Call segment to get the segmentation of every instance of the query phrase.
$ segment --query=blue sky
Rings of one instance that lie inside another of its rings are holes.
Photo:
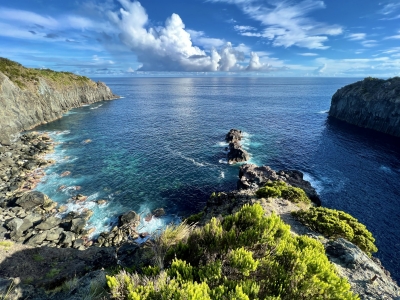
[[[0,55],[19,62],[29,67],[71,71],[80,74],[91,76],[144,74],[142,72],[198,72],[202,74],[238,74],[248,76],[346,76],[363,77],[368,76],[385,77],[400,76],[400,0],[351,0],[347,1],[327,0],[282,1],[272,0],[180,0],[159,1],[103,0],[74,1],[28,0],[11,1],[0,0]]]

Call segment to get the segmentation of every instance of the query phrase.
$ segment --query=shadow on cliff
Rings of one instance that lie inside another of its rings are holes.
[[[15,244],[8,250],[0,249],[0,278],[19,278],[22,284],[28,284],[38,288],[52,289],[60,285],[67,280],[82,276],[91,271],[117,266],[117,263],[114,248],[107,248],[91,247],[83,251],[77,249],[67,248],[58,248],[46,247],[28,248],[23,245]]]

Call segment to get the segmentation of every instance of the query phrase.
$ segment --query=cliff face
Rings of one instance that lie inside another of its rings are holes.
[[[56,84],[50,80],[39,77],[35,84],[22,89],[0,71],[0,141],[7,142],[11,135],[21,131],[30,129],[45,122],[52,121],[61,117],[63,113],[72,108],[100,101],[113,99],[117,98],[105,84],[101,82],[96,83],[90,80],[78,83]]]
[[[400,76],[386,80],[371,78],[370,77],[363,80],[346,86],[340,89],[333,95],[330,108],[329,115],[333,117],[361,127],[373,129],[381,132],[400,137]]]

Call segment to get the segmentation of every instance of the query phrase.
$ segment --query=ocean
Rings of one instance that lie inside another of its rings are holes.
[[[171,222],[178,222],[181,218],[201,210],[212,191],[228,191],[236,188],[239,165],[226,165],[224,136],[233,127],[245,132],[243,144],[251,156],[250,163],[270,166],[274,169],[296,169],[302,171],[320,194],[323,206],[346,211],[363,223],[374,234],[379,251],[376,255],[399,283],[400,281],[400,139],[359,128],[328,118],[331,97],[338,88],[359,80],[352,78],[283,78],[196,77],[192,78],[101,78],[121,99],[101,102],[69,111],[60,119],[34,129],[49,132],[58,144],[55,152],[49,156],[58,162],[46,170],[47,174],[37,188],[71,210],[93,209],[94,213],[89,225],[96,228],[95,234],[110,228],[119,214],[131,209],[144,215],[161,206],[168,213],[165,217],[142,223],[141,231],[152,232]],[[67,199],[78,193],[90,196],[84,204],[70,204]],[[95,200],[106,199],[106,204],[98,205]],[[69,176],[60,176],[65,171],[72,172]]]

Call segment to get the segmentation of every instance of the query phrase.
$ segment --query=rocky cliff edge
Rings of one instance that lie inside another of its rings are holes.
[[[71,73],[57,72],[46,70],[45,71],[25,68],[18,64],[14,63],[18,68],[0,70],[0,143],[7,144],[11,136],[21,131],[30,129],[38,125],[55,120],[61,117],[63,113],[72,108],[100,101],[118,98],[103,82],[95,82],[85,77],[75,75]],[[16,69],[18,73],[14,73]]]
[[[333,95],[329,114],[330,116],[361,127],[373,129],[384,133],[400,137],[400,77],[396,77],[386,80],[368,77],[363,80],[346,86],[340,89]]]

